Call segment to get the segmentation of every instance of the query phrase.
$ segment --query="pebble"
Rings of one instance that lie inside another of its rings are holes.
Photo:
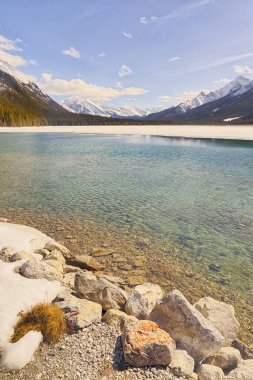
[[[119,334],[114,328],[103,323],[89,326],[75,335],[67,335],[58,343],[50,346],[43,344],[37,352],[33,361],[17,373],[6,372],[0,369],[0,380],[14,380],[18,379],[25,380],[47,380],[58,379],[75,380],[79,379],[84,380],[140,380],[144,379],[159,380],[178,380],[184,378],[173,375],[168,367],[156,367],[134,368],[125,363]]]

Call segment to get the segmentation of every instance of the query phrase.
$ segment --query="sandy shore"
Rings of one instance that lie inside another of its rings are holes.
[[[13,133],[17,132],[22,133],[53,133],[72,133],[93,134],[116,135],[148,135],[153,136],[176,137],[208,139],[220,139],[243,140],[248,140],[253,141],[253,126],[178,126],[123,126],[56,126],[34,127],[0,127],[0,132],[8,132]]]

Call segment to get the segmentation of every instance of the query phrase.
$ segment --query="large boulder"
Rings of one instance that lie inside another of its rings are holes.
[[[97,303],[92,302],[88,300],[78,298],[72,295],[65,292],[63,299],[59,302],[55,302],[56,305],[63,309],[67,322],[70,332],[75,332],[78,330],[88,326],[93,323],[97,323],[101,322],[102,312],[102,307]]]
[[[103,267],[96,259],[91,256],[85,255],[77,255],[67,260],[67,264],[83,269],[94,271],[101,270],[103,269]]]
[[[61,273],[55,268],[43,261],[41,261],[34,259],[30,259],[23,264],[20,269],[20,274],[24,276],[25,277],[33,279],[42,279],[42,278],[46,279],[50,281],[61,281],[63,277]]]
[[[168,333],[160,329],[155,323],[143,320],[145,321],[139,321],[133,324],[127,324],[124,328],[122,336],[122,343],[125,361],[129,364],[138,367],[157,365],[166,365],[170,364],[173,358],[176,346],[175,343]]]
[[[132,315],[139,319],[146,319],[156,304],[163,296],[163,292],[160,286],[155,284],[149,283],[144,283],[144,284],[136,286],[133,292],[128,299],[126,305],[125,309],[127,314]]]
[[[176,375],[181,376],[187,376],[189,377],[193,375],[194,368],[195,364],[194,359],[190,356],[188,354],[185,350],[176,350],[172,361],[169,366]]]
[[[60,251],[66,259],[72,257],[71,253],[70,252],[66,247],[59,243],[55,241],[52,240],[46,244],[44,248],[50,252],[56,250]]]
[[[224,370],[230,370],[236,368],[241,360],[241,356],[239,351],[236,349],[232,347],[223,347],[220,351],[209,357],[205,359],[204,363],[214,365]]]
[[[207,364],[203,364],[199,367],[198,374],[198,380],[224,380],[225,378],[223,371],[218,367],[211,365]]]
[[[101,277],[98,278],[89,272],[79,272],[75,274],[75,289],[78,296],[100,304],[104,310],[115,309],[124,309],[125,305],[128,295],[124,290]]]
[[[239,323],[235,317],[235,313],[233,305],[228,304],[215,300],[211,297],[204,297],[199,300],[194,306],[205,318],[209,320],[214,327],[219,331],[225,339],[224,346],[229,346],[236,337],[239,331],[240,326]]]
[[[120,330],[122,330],[126,323],[135,323],[139,320],[133,316],[131,316],[119,310],[109,309],[104,315],[102,319],[102,321],[109,325],[114,326]]]
[[[200,361],[220,350],[224,343],[224,339],[218,330],[214,328],[210,322],[193,306],[190,304],[180,291],[175,290],[163,297],[161,301],[155,306],[148,319],[157,323],[159,327],[168,332],[176,342],[181,344],[181,345],[195,360]]]
[[[236,369],[230,372],[226,378],[226,380],[252,380],[253,378],[253,359],[249,359],[249,360],[242,361]]]

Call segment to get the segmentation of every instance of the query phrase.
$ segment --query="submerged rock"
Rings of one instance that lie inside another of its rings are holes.
[[[215,300],[211,297],[204,297],[199,300],[194,306],[205,318],[209,320],[214,327],[221,333],[225,340],[224,342],[224,346],[229,346],[236,337],[239,331],[240,326],[235,316],[234,306]]]
[[[224,339],[220,333],[195,307],[190,304],[180,291],[175,290],[162,298],[161,302],[156,305],[148,318],[158,324],[158,326],[168,332],[176,342],[181,344],[182,346],[195,360],[200,361],[220,350],[224,343]]]
[[[139,319],[146,319],[156,304],[163,296],[163,292],[160,286],[155,284],[149,283],[144,283],[144,284],[136,286],[133,292],[128,299],[126,303],[126,307],[125,309],[127,314],[132,315]]]
[[[153,322],[143,320],[145,321],[139,321],[133,324],[127,324],[124,328],[122,336],[122,343],[125,361],[129,364],[138,367],[157,365],[167,365],[172,361],[176,347],[174,341],[169,334],[162,330]]]
[[[96,259],[91,256],[85,255],[76,255],[78,256],[71,257],[71,258],[67,260],[67,264],[73,266],[77,267],[81,269],[92,270],[90,271],[95,271],[103,269],[103,267]]]
[[[84,298],[94,302],[98,303],[102,306],[103,310],[116,309],[124,309],[125,305],[128,295],[124,290],[101,277],[97,278],[92,273],[88,272],[78,272],[75,276],[75,289],[77,293],[80,298]]]

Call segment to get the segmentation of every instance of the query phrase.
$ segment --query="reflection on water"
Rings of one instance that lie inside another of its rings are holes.
[[[109,224],[129,235],[136,236],[147,236],[158,249],[147,252],[151,256],[163,252],[170,252],[169,247],[173,244],[183,250],[176,258],[183,267],[186,260],[195,268],[212,281],[220,284],[247,302],[252,302],[253,248],[253,142],[214,140],[203,140],[141,136],[90,136],[71,134],[0,134],[0,177],[1,185],[0,212],[15,208],[38,213],[57,213],[64,214],[65,218],[75,217],[82,221],[93,219],[97,223]]]

